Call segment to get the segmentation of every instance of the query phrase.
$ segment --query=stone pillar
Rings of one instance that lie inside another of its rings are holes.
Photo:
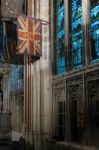
[[[49,57],[50,53],[49,44],[49,24],[47,25],[42,25],[42,40],[41,42],[42,56],[40,59],[32,63],[30,61],[29,65],[28,63],[24,64],[28,66],[24,69],[28,70],[28,79],[27,83],[25,80],[25,88],[26,91],[24,92],[29,94],[28,97],[26,93],[25,106],[25,110],[24,108],[25,115],[25,119],[28,118],[29,124],[29,135],[26,135],[26,139],[29,140],[30,140],[31,144],[35,144],[35,148],[38,149],[43,149],[43,144],[44,138],[50,136],[51,132],[51,98],[49,93],[50,91],[49,79],[50,80],[49,76],[51,75],[50,73],[50,69],[49,64],[50,66]],[[28,11],[28,16],[38,19],[43,19],[41,20],[49,21],[49,0],[41,0],[43,1],[37,0],[28,0],[28,9],[31,8]],[[27,78],[27,74],[25,74],[25,79]],[[32,12],[31,10],[32,8]]]
[[[69,0],[65,0],[67,1],[64,1],[64,22],[65,36],[65,42],[64,40],[65,48],[65,49],[66,63],[67,61],[66,65],[67,63],[66,68],[68,72],[71,68],[71,63],[70,60],[71,60],[70,56],[71,58],[70,49],[71,51],[70,46],[70,16],[69,18],[70,14],[70,11],[69,13],[70,9],[69,7],[70,3]]]
[[[84,58],[85,62],[85,66],[88,66],[89,64],[89,60],[90,56],[89,53],[90,55],[89,51],[90,53],[90,48],[88,42],[89,44],[89,0],[82,0],[82,10],[83,24],[83,44],[84,42],[83,46],[84,56],[85,60]]]

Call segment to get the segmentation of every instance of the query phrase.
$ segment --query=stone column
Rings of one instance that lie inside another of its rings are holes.
[[[83,46],[84,56],[85,60],[84,58],[85,64],[85,66],[88,66],[89,64],[90,55],[89,57],[90,52],[89,54],[90,50],[89,47],[90,49],[89,44],[89,0],[82,0],[82,10],[83,24],[83,44],[84,42]]]

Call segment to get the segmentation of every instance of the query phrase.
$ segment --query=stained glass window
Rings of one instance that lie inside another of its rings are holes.
[[[23,86],[23,66],[21,65],[15,65],[11,64],[10,66],[9,64],[9,78],[8,76],[9,80],[8,78],[8,84],[10,87],[9,92],[15,91],[22,90]]]
[[[64,46],[64,1],[62,0],[57,0],[56,11],[56,42],[57,40],[56,45],[56,51],[57,57],[56,55],[57,61],[56,59],[57,69],[57,74],[59,74],[59,75],[64,73],[65,71],[65,61]]]
[[[82,46],[83,42],[82,35],[82,11],[81,0],[71,0],[71,4],[70,8],[71,6],[71,12],[70,10],[71,14],[71,53],[72,57],[71,62],[72,60],[72,66],[73,68],[77,68],[82,65],[83,61],[82,63]]]
[[[6,43],[4,33],[3,22],[0,22],[0,64],[4,63],[5,61],[5,56],[6,58],[5,51],[5,41]]]
[[[90,13],[91,11],[90,15],[91,19],[90,20],[91,36],[91,58],[90,56],[92,64],[94,62],[99,61],[99,0],[92,0],[90,1],[91,3],[91,8]]]

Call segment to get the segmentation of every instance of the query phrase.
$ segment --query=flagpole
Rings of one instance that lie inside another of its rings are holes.
[[[27,16],[23,14],[21,14],[14,12],[9,9],[8,8],[9,13],[17,15],[25,16],[26,17],[31,18],[38,21],[42,21],[40,22],[44,25],[46,25],[51,24],[49,22],[41,19],[37,19],[33,17]]]

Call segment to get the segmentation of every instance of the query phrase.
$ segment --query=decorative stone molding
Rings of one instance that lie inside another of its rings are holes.
[[[54,94],[54,100],[58,102],[61,101],[65,101],[66,99],[66,85],[63,83],[59,84],[54,85],[54,92],[53,90]]]

